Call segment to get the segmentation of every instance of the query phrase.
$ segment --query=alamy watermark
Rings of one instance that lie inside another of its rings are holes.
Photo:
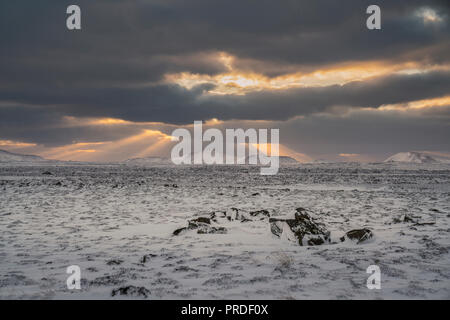
[[[171,155],[171,159],[174,164],[225,164],[229,165],[238,164],[249,164],[254,165],[259,164],[263,166],[260,171],[262,175],[274,175],[278,173],[279,165],[279,129],[255,129],[251,128],[244,131],[244,129],[225,129],[225,140],[221,130],[214,128],[209,128],[203,132],[202,121],[194,121],[193,139],[189,130],[182,128],[174,130],[172,134],[172,140],[179,142],[172,148]],[[268,140],[269,130],[270,130],[270,143]],[[209,143],[203,148],[204,142]]]
[[[377,289],[381,289],[381,271],[379,266],[377,265],[371,265],[367,268],[366,273],[370,274],[372,274],[368,277],[366,285],[369,290]]]
[[[79,266],[77,265],[72,265],[68,267],[67,266],[66,273],[71,275],[66,279],[66,283],[67,287],[70,291],[75,289],[80,290],[81,288],[81,270]]]
[[[66,10],[66,14],[70,15],[66,18],[66,26],[68,30],[81,30],[81,8],[77,5],[69,5]],[[366,14],[370,14],[366,21],[366,27],[370,30],[381,30],[381,8],[377,5],[369,5],[366,10]]]

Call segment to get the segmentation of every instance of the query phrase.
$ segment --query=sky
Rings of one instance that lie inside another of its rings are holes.
[[[280,153],[306,162],[318,159],[334,161],[380,161],[397,152],[420,151],[446,153],[450,151],[450,7],[449,1],[298,0],[286,1],[157,0],[35,1],[15,0],[0,2],[0,149],[21,153],[36,154],[50,159],[96,161],[115,161],[148,156],[169,156],[174,143],[170,134],[177,128],[191,128],[195,120],[204,120],[204,128],[278,128],[280,132]],[[66,27],[66,8],[72,4],[80,5],[82,30],[69,31]],[[381,8],[381,30],[368,30],[366,8],[375,3]]]

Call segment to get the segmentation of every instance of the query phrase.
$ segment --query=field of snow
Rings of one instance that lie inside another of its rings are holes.
[[[261,176],[257,167],[236,166],[182,167],[167,166],[149,167],[118,165],[33,165],[22,166],[0,165],[0,299],[106,299],[138,298],[157,299],[370,299],[450,299],[450,165],[383,164],[317,164],[282,167],[276,176]],[[175,236],[171,232],[186,225],[186,220],[220,211],[229,212],[235,208],[243,213],[266,209],[272,217],[291,214],[299,207],[306,208],[331,231],[331,240],[337,240],[350,229],[366,227],[374,231],[374,238],[360,244],[347,241],[329,245],[303,246],[272,235],[267,220],[257,220],[249,222],[227,221],[221,224],[228,232],[224,234],[201,234],[191,231]],[[66,286],[66,268],[71,265],[81,266],[81,290],[68,290]],[[381,268],[381,290],[370,290],[366,288],[367,267],[374,264]],[[119,295],[120,288],[137,287],[137,292],[121,290],[130,295]]]

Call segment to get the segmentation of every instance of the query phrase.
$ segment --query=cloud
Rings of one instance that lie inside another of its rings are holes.
[[[78,0],[82,13],[82,31],[68,31],[65,26],[67,1],[29,1],[19,0],[0,2],[0,139],[4,141],[18,141],[48,148],[56,148],[78,143],[119,141],[141,134],[143,130],[158,130],[169,135],[173,125],[187,125],[196,120],[218,119],[228,124],[246,120],[262,120],[285,128],[287,145],[293,152],[317,154],[332,153],[364,153],[352,148],[357,146],[369,152],[384,152],[380,146],[386,138],[382,131],[378,138],[371,129],[374,122],[394,135],[396,126],[400,133],[386,147],[388,151],[398,148],[401,143],[426,149],[425,141],[434,148],[447,146],[437,134],[449,134],[444,124],[449,120],[447,107],[415,109],[408,106],[408,114],[401,108],[410,102],[433,100],[447,95],[450,90],[449,58],[450,40],[449,7],[446,1],[378,1],[382,10],[382,30],[371,32],[365,27],[366,9],[371,0],[340,1],[328,0],[306,1],[249,1],[165,0],[99,1]],[[208,80],[187,87],[169,77],[183,74]],[[88,123],[93,119],[119,119],[129,123]],[[400,138],[421,129],[425,131],[414,141]],[[301,133],[310,140],[303,145],[295,145],[296,135]],[[398,74],[402,64],[415,65],[417,69]],[[297,132],[288,126],[296,122],[309,130]],[[350,76],[340,69],[361,66]],[[95,154],[90,147],[79,149],[78,154]],[[77,119],[78,123],[68,124],[68,116]],[[334,134],[325,128],[334,128],[343,134]],[[374,110],[393,106],[399,110]],[[290,85],[274,87],[280,81]],[[324,75],[326,70],[335,72]]]

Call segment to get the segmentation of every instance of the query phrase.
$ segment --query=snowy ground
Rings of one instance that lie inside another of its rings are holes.
[[[131,167],[122,165],[0,166],[0,298],[52,299],[111,298],[112,290],[131,285],[148,289],[150,299],[329,299],[411,299],[450,299],[450,165],[407,165],[383,164],[375,165],[323,164],[281,168],[277,176],[260,176],[258,167]],[[185,224],[188,219],[215,211],[229,211],[233,206],[244,212],[266,209],[274,216],[292,213],[298,206],[310,209],[332,232],[332,238],[337,239],[352,228],[369,227],[375,232],[375,239],[359,245],[350,242],[306,248],[271,235],[267,221],[244,223],[233,221],[222,225],[228,229],[228,234],[199,234],[192,232],[173,237],[172,232]],[[81,290],[68,290],[66,286],[66,268],[70,265],[80,265],[82,273]],[[366,286],[366,267],[375,263],[381,267],[381,290],[369,290]],[[406,213],[419,222],[393,223],[394,219]]]

